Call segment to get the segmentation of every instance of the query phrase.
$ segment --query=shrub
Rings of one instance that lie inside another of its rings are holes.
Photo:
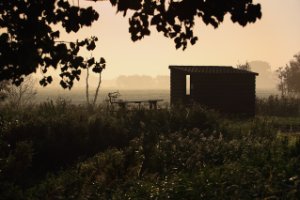
[[[198,128],[187,132],[177,132],[166,135],[161,134],[160,138],[150,151],[150,159],[146,155],[142,138],[136,138],[123,150],[111,149],[99,154],[88,160],[79,164],[73,169],[61,172],[58,176],[49,178],[43,183],[31,189],[31,195],[45,194],[51,199],[59,198],[68,199],[72,198],[77,199],[180,199],[257,199],[271,198],[284,199],[296,199],[299,194],[299,172],[299,166],[300,160],[299,155],[300,143],[290,146],[285,138],[278,138],[270,137],[266,138],[247,136],[240,140],[223,138],[222,136],[216,137],[206,137]],[[49,195],[49,188],[58,188],[53,192]]]
[[[299,196],[300,142],[296,135],[291,142],[290,136],[278,133],[277,126],[278,122],[274,118],[260,117],[245,120],[225,119],[218,114],[196,105],[190,108],[180,106],[171,109],[151,110],[140,109],[109,111],[100,106],[90,112],[84,107],[73,105],[69,101],[60,100],[55,102],[49,101],[29,110],[11,111],[6,108],[2,108],[0,123],[0,198],[11,199],[193,199],[256,199],[271,198],[292,199]]]
[[[300,99],[296,98],[288,97],[284,97],[272,96],[272,95],[265,99],[257,99],[256,104],[256,109],[257,114],[261,115],[276,116],[291,117],[300,116]]]

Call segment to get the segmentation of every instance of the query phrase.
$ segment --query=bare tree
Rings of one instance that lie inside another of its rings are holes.
[[[7,94],[6,94],[8,89],[9,81],[1,81],[0,84],[0,102],[5,100],[7,98]]]
[[[89,94],[89,66],[87,66],[86,69],[87,73],[86,78],[86,95],[87,105],[89,106],[90,105]]]
[[[26,78],[25,78],[23,82],[18,86],[14,85],[11,81],[4,81],[0,83],[1,96],[3,97],[3,101],[9,105],[17,109],[23,106],[26,106],[30,104],[34,99],[37,93],[35,85],[36,85],[36,80],[30,76]]]
[[[286,68],[281,67],[275,71],[278,73],[278,77],[280,81],[277,86],[279,90],[280,92],[281,90],[281,96],[283,97],[287,96],[287,84],[286,80],[287,74],[286,70],[287,66]]]
[[[87,69],[86,84],[86,94],[87,106],[90,108],[94,108],[96,104],[99,93],[100,88],[102,81],[102,72],[106,65],[106,61],[102,57],[99,62],[95,62],[93,57],[87,61],[86,71]],[[90,103],[89,81],[90,74],[89,70],[91,66],[93,66],[92,71],[93,69],[93,72],[98,74],[98,80],[92,103],[91,101]]]
[[[287,96],[286,95],[293,97],[300,97],[300,53],[294,55],[294,59],[292,60],[283,68],[282,67],[277,70],[278,76],[279,80],[280,78],[280,83],[278,84],[278,88],[281,92],[283,96]]]
[[[102,80],[102,75],[101,77],[102,72],[99,73],[98,81],[95,93],[93,102],[93,106],[95,106],[97,99],[100,87]]]

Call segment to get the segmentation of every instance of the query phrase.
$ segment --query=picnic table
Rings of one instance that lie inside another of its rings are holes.
[[[122,108],[127,108],[125,107],[129,104],[136,104],[140,110],[141,107],[141,104],[148,104],[150,110],[151,109],[155,109],[156,111],[158,102],[163,101],[163,99],[149,99],[147,100],[119,100],[111,103],[116,104],[117,104]]]
[[[149,109],[153,109],[156,110],[158,102],[163,101],[163,99],[153,99],[135,100],[127,100],[119,99],[117,98],[121,95],[120,94],[119,92],[114,92],[112,93],[108,93],[110,103],[113,105],[113,104],[117,104],[118,106],[122,108],[126,108],[128,104],[136,104],[140,110],[141,106],[141,104],[148,104]]]

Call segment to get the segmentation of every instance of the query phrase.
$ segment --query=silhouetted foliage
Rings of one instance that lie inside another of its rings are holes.
[[[99,92],[100,87],[102,80],[102,72],[105,68],[106,64],[106,62],[104,58],[101,58],[99,63],[95,63],[94,58],[90,58],[88,61],[88,65],[86,67],[86,73],[87,71],[86,80],[86,94],[87,106],[91,108],[92,109],[95,107]],[[92,70],[99,75],[97,85],[95,92],[94,97],[92,102],[90,102],[89,84],[89,70],[91,66],[92,66],[95,65]]]
[[[58,41],[60,34],[58,27],[61,26],[67,33],[79,31],[83,26],[91,26],[93,22],[99,18],[99,14],[91,7],[86,8],[82,8],[72,5],[66,0],[33,0],[29,1],[21,0],[0,1],[0,27],[1,31],[0,40],[0,81],[11,79],[15,85],[19,85],[27,75],[36,72],[39,66],[44,74],[44,78],[39,83],[44,86],[52,82],[52,76],[46,74],[49,68],[59,69],[61,71],[60,75],[62,79],[60,83],[63,88],[71,88],[75,79],[79,80],[81,72],[81,68],[86,68],[86,65],[93,66],[93,71],[97,73],[104,68],[100,67],[103,63],[102,57],[98,63],[95,59],[86,61],[78,53],[81,48],[85,48],[90,51],[95,50],[97,38],[93,37],[79,41]],[[174,39],[177,48],[186,48],[188,43],[195,44],[198,38],[194,36],[193,29],[195,22],[197,16],[207,25],[211,25],[216,28],[223,22],[224,17],[227,13],[231,14],[231,20],[238,23],[243,26],[254,22],[261,17],[261,9],[260,4],[253,4],[251,0],[230,1],[202,0],[162,1],[148,0],[143,1],[137,0],[110,0],[111,4],[117,7],[117,11],[123,12],[125,16],[128,10],[134,11],[129,21],[131,37],[133,41],[141,39],[146,35],[150,35],[150,25],[155,26],[158,32],[163,32],[166,37]]]
[[[147,0],[143,1],[137,0],[110,0],[113,6],[116,6],[119,12],[123,12],[125,17],[128,10],[134,11],[133,15],[129,19],[131,38],[134,41],[142,39],[145,36],[150,35],[150,26],[155,26],[158,32],[162,32],[165,37],[174,39],[177,48],[186,48],[189,42],[193,45],[198,39],[194,34],[193,30],[196,18],[200,18],[207,25],[211,25],[216,28],[224,21],[224,17],[228,12],[231,16],[231,20],[235,23],[239,23],[241,26],[245,26],[249,23],[254,23],[256,20],[261,18],[261,8],[260,4],[253,4],[252,0],[241,0],[237,1],[233,0],[220,1],[212,0],[181,0],[177,1],[173,0],[169,1],[163,0],[158,1],[154,0]]]
[[[73,84],[74,79],[78,80],[81,73],[81,68],[86,68],[86,63],[90,66],[94,65],[93,71],[98,72],[99,66],[104,61],[96,62],[93,60],[85,61],[84,58],[78,55],[79,50],[84,47],[90,51],[94,50],[97,38],[93,37],[79,41],[57,41],[61,35],[59,29],[60,25],[67,33],[80,31],[78,30],[85,26],[89,26],[99,18],[99,14],[91,7],[85,8],[70,5],[67,0],[31,0],[29,1],[21,0],[0,1],[0,27],[1,31],[0,40],[0,81],[11,79],[14,84],[18,85],[23,81],[24,77],[32,73],[36,72],[39,67],[44,74],[44,78],[39,83],[44,86],[52,82],[52,77],[46,74],[49,68],[59,69],[61,71],[60,75],[62,79],[60,83],[63,88],[71,88]]]

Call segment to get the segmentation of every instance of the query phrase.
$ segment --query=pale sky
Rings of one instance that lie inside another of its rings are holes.
[[[123,17],[122,13],[116,13],[116,8],[113,8],[109,2],[89,2],[81,0],[80,6],[92,5],[100,14],[99,20],[92,25],[92,27],[82,29],[79,33],[67,35],[63,35],[63,39],[68,40],[73,40],[94,35],[99,38],[96,49],[93,54],[96,58],[101,56],[105,58],[107,62],[107,68],[103,73],[103,79],[112,79],[122,75],[148,75],[152,76],[163,75],[169,75],[168,65],[227,65],[235,66],[239,63],[244,63],[247,61],[259,60],[269,62],[273,70],[283,66],[291,60],[294,54],[300,52],[300,0],[254,0],[255,3],[261,3],[262,9],[262,19],[253,24],[242,27],[237,24],[233,24],[227,15],[225,22],[216,29],[210,26],[207,26],[198,20],[195,27],[195,33],[199,39],[197,43],[193,46],[190,45],[185,51],[175,49],[175,43],[170,39],[166,38],[160,33],[153,28],[150,36],[136,42],[132,42],[128,30],[129,26],[127,17]],[[84,54],[85,58],[90,54]]]

